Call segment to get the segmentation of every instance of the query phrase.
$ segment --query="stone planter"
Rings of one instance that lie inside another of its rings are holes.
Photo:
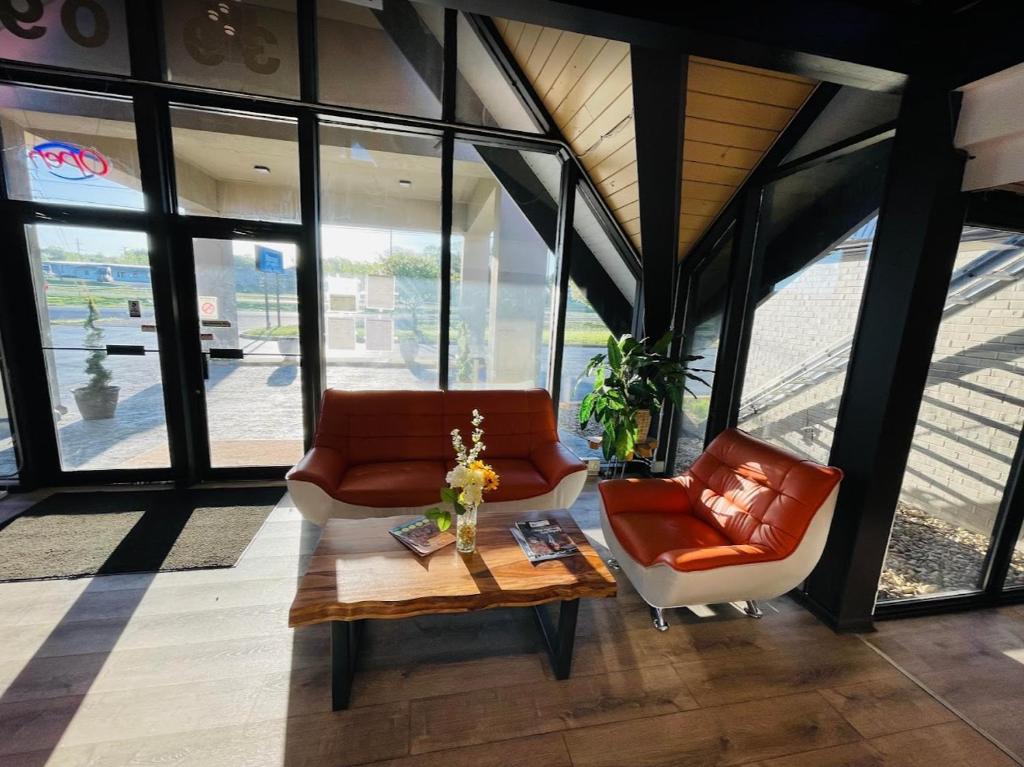
[[[277,339],[278,349],[280,354],[286,356],[297,356],[300,352],[300,342],[298,337],[281,337]]]
[[[119,393],[119,386],[109,386],[99,389],[91,389],[87,387],[78,388],[72,391],[79,411],[83,419],[89,421],[110,419],[114,417],[118,403]]]

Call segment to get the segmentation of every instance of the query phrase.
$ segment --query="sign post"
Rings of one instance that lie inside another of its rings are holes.
[[[274,274],[275,278],[277,326],[281,327],[280,286],[280,276],[284,271],[284,255],[282,251],[272,249],[258,244],[255,249],[255,268],[264,275],[263,282],[265,297],[265,318],[267,329],[270,325],[269,290],[267,283],[267,274]]]

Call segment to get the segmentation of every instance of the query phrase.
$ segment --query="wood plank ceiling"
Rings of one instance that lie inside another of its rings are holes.
[[[496,18],[496,25],[513,56],[634,245],[641,250],[636,158],[632,117],[632,85],[628,43]],[[800,77],[692,56],[689,61],[684,135],[679,258],[684,257],[758,163],[813,90],[817,83]]]

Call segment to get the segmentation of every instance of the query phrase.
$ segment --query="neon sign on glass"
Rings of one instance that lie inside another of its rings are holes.
[[[110,164],[106,157],[96,149],[84,148],[74,144],[63,142],[46,142],[35,145],[28,153],[29,159],[38,167],[42,166],[52,175],[60,179],[76,181],[88,179],[97,176],[106,176],[110,170]]]

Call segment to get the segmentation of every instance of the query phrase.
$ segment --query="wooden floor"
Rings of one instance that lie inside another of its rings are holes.
[[[644,605],[624,580],[618,598],[582,605],[572,680],[553,680],[529,610],[494,610],[475,614],[372,623],[368,628],[350,711],[331,713],[328,679],[328,633],[324,625],[293,631],[286,627],[288,605],[318,530],[302,522],[294,508],[277,508],[236,568],[0,585],[0,765],[225,765],[325,765],[597,767],[755,764],[764,767],[827,765],[1013,765],[1009,756],[879,653],[879,649],[954,707],[976,705],[968,718],[1008,746],[1021,748],[1018,720],[1024,688],[1005,668],[1019,674],[1024,660],[1024,609],[886,624],[868,638],[835,635],[786,598],[767,605],[766,618],[754,622],[727,605],[698,614],[675,610],[668,633],[653,631]],[[593,486],[588,486],[573,515],[599,544]],[[979,678],[991,692],[989,705],[966,689]]]

